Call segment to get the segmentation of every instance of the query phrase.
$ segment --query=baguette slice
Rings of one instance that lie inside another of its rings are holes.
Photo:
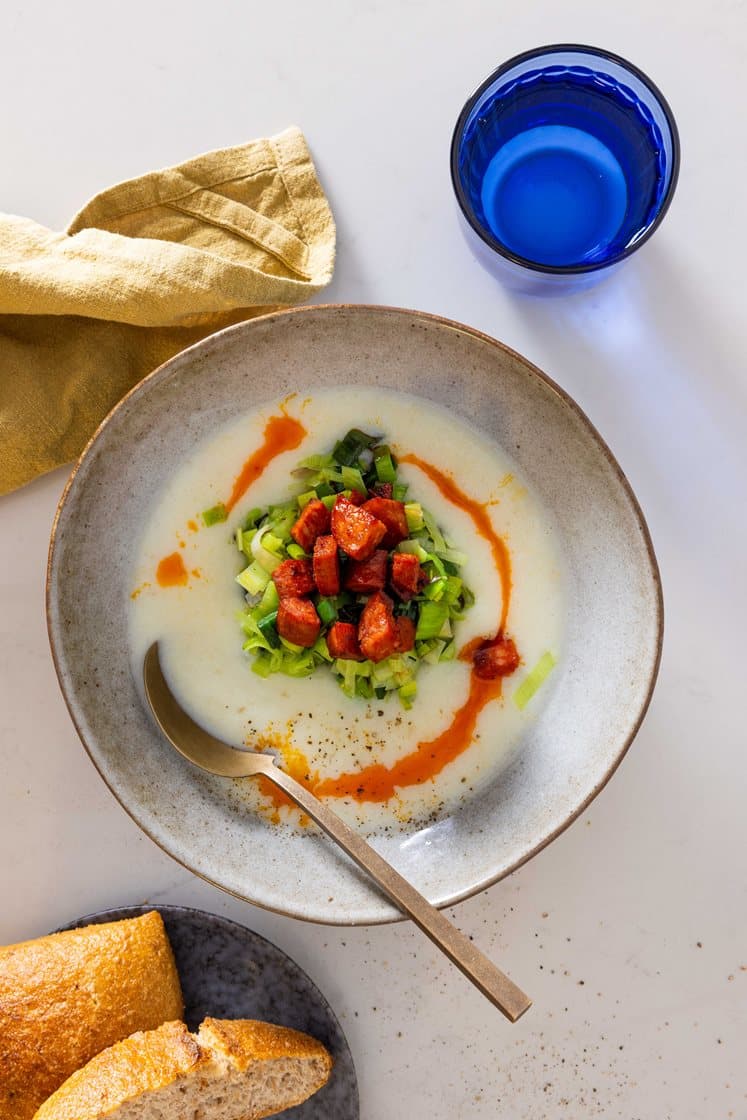
[[[148,1030],[183,1016],[183,1001],[174,959],[160,914],[154,911],[140,917],[62,932],[0,949],[0,1120],[30,1120],[40,1105],[77,1069],[103,1049],[138,1030]]]
[[[175,1120],[256,1120],[302,1103],[328,1081],[333,1060],[322,1044],[298,1031],[249,1020],[222,1021],[206,1018],[195,1036],[180,1022],[169,1022],[152,1031],[136,1033],[101,1053],[74,1074],[41,1106],[33,1120]]]

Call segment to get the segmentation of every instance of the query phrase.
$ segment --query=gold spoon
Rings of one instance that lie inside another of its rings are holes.
[[[144,660],[143,677],[146,696],[158,726],[177,751],[191,763],[214,775],[235,778],[262,774],[286,793],[366,872],[372,877],[389,899],[413,921],[512,1023],[531,1007],[530,999],[462,933],[335,813],[303,786],[278,767],[274,755],[234,748],[207,733],[181,708],[170,690],[162,671],[156,642],[149,648]]]

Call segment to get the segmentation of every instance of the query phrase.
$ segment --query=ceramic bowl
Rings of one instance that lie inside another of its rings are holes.
[[[218,333],[172,359],[133,389],[105,420],[76,467],[61,500],[52,536],[48,581],[48,628],[60,684],[81,739],[104,781],[141,828],[170,855],[203,878],[250,902],[300,918],[343,925],[392,921],[401,916],[324,837],[272,826],[227,798],[224,784],[186,764],[160,737],[141,701],[125,645],[133,550],[156,490],[169,479],[191,447],[242,411],[292,392],[345,384],[380,385],[432,400],[465,418],[507,450],[554,519],[567,578],[567,614],[564,649],[549,698],[529,724],[512,763],[480,794],[429,827],[392,831],[373,840],[380,852],[438,907],[464,899],[511,872],[559,834],[597,794],[617,767],[640,726],[655,682],[662,640],[662,600],[656,562],[641,510],[617,462],[578,406],[532,364],[497,341],[470,328],[422,313],[386,308],[346,305],[312,307],[269,315]]]

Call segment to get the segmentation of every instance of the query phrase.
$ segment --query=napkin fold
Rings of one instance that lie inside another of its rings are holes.
[[[53,232],[28,219],[0,214],[0,495],[76,457],[103,417],[133,384],[174,354],[221,327],[307,299],[331,280],[335,251],[335,224],[302,133],[294,127],[272,137],[205,154],[183,164],[116,185],[93,198],[78,214],[64,233]]]

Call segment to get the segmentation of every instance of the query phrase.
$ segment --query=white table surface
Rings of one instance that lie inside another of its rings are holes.
[[[659,684],[643,729],[612,783],[569,830],[519,872],[456,910],[457,921],[531,992],[536,1006],[511,1027],[409,926],[344,930],[309,926],[246,906],[192,877],[143,836],[104,787],[78,741],[57,687],[46,639],[43,586],[49,528],[67,471],[61,470],[0,501],[0,888],[0,944],[32,937],[88,911],[142,901],[195,905],[239,919],[292,954],[322,988],[342,1021],[358,1068],[362,1120],[443,1120],[447,1118],[683,1120],[747,1117],[747,901],[745,887],[745,718],[746,553],[745,378],[744,186],[747,172],[742,118],[746,12],[735,0],[610,4],[581,0],[510,5],[501,0],[405,0],[271,4],[218,0],[209,4],[8,1],[0,41],[2,208],[60,229],[89,196],[118,180],[298,123],[306,132],[338,223],[338,269],[324,299],[402,305],[444,314],[492,333],[536,362],[576,398],[609,442],[643,503],[661,564],[666,602],[665,648]],[[499,61],[533,45],[574,40],[604,46],[632,59],[660,84],[673,106],[683,138],[683,166],[676,199],[659,233],[621,271],[587,294],[544,301],[509,294],[473,261],[459,230],[447,173],[452,122],[470,91]]]

